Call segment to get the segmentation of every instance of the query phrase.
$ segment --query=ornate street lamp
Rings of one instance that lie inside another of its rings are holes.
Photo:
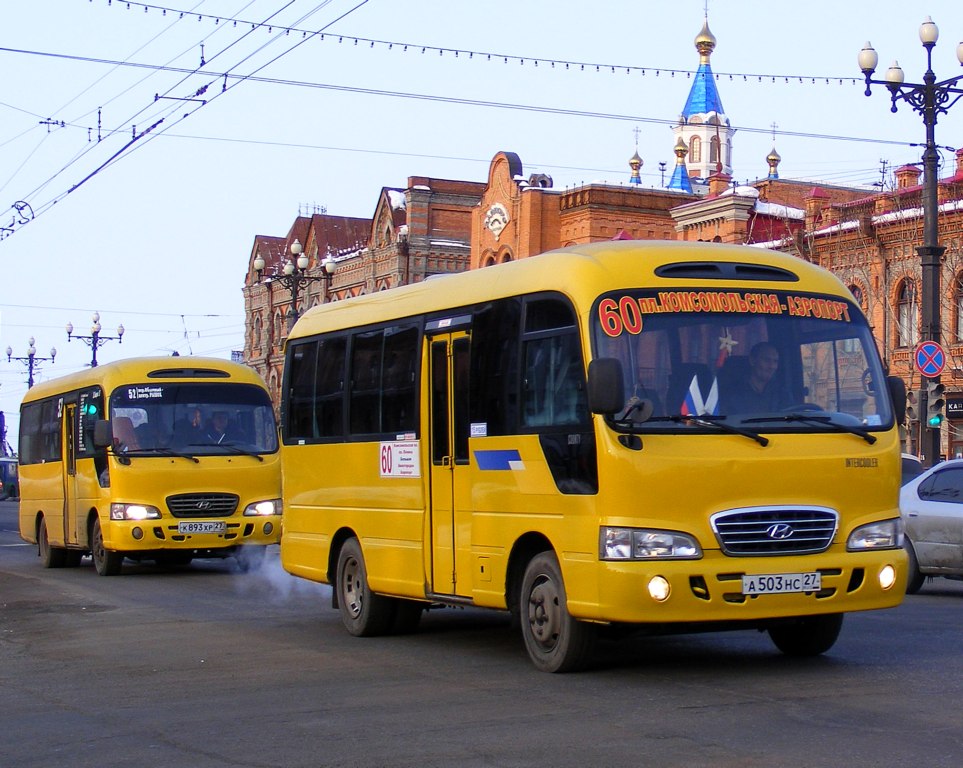
[[[272,282],[278,282],[290,291],[292,308],[289,318],[289,331],[298,318],[298,296],[302,285],[307,283],[321,281],[330,281],[336,269],[335,260],[329,255],[322,261],[320,274],[314,275],[307,274],[309,259],[303,252],[303,248],[297,238],[290,246],[289,251],[293,260],[289,258],[285,264],[281,273],[275,272],[264,279],[265,283]],[[262,256],[258,255],[253,263],[258,282],[261,282],[262,277],[266,264]]]
[[[39,371],[39,363],[48,361],[54,362],[56,355],[56,349],[52,347],[48,357],[38,357],[36,353],[35,339],[30,336],[27,354],[25,357],[14,357],[12,348],[9,345],[6,349],[6,354],[8,358],[8,362],[15,360],[25,364],[28,371],[28,389],[34,385],[34,373]]]
[[[937,82],[932,66],[932,53],[939,36],[938,28],[929,16],[919,28],[919,35],[927,57],[927,68],[922,83],[904,83],[904,74],[897,61],[893,62],[881,81],[872,78],[878,62],[878,55],[868,41],[859,53],[858,62],[866,83],[865,95],[870,96],[872,84],[885,86],[890,91],[892,112],[896,113],[898,102],[904,102],[922,116],[926,134],[923,156],[923,244],[916,249],[920,259],[922,274],[921,294],[922,312],[921,341],[931,341],[939,343],[941,327],[940,308],[941,258],[946,248],[939,245],[938,228],[938,154],[935,139],[935,128],[939,114],[945,114],[963,95],[963,89],[956,87],[963,75]],[[941,429],[923,429],[921,440],[925,466],[931,466],[938,461],[941,443]],[[926,389],[922,390],[921,412],[927,412]],[[963,41],[956,50],[958,60],[963,66]],[[934,387],[939,384],[939,377],[932,377],[931,382]]]
[[[97,353],[98,349],[109,341],[117,341],[121,344],[125,330],[122,324],[117,327],[117,336],[105,336],[101,334],[101,328],[99,312],[95,311],[92,316],[92,321],[91,332],[89,336],[78,335],[73,333],[74,327],[69,321],[66,326],[68,342],[75,338],[83,341],[91,347],[92,351],[91,367],[97,367],[98,363],[97,358]]]

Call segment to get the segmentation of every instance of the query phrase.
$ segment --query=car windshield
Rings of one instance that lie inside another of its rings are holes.
[[[630,424],[642,431],[693,429],[718,431],[720,423],[749,431],[812,431],[845,430],[860,435],[893,425],[893,416],[888,389],[868,324],[857,306],[838,297],[789,292],[624,290],[601,296],[593,313],[593,351],[595,358],[615,358],[621,363],[626,399],[625,410],[612,416],[614,424]]]
[[[272,405],[266,392],[261,388],[249,384],[172,383],[152,384],[134,384],[116,389],[110,397],[110,412],[115,448],[129,454],[152,455],[194,455],[247,453],[252,454],[271,453],[277,450],[277,431]]]

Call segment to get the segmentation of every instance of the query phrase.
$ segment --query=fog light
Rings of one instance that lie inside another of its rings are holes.
[[[143,530],[139,527],[134,527],[131,532],[134,539],[140,541],[144,535]]]
[[[884,590],[888,590],[896,583],[896,569],[891,565],[887,564],[881,568],[878,578],[880,586]]]
[[[670,584],[663,576],[656,576],[651,578],[647,585],[650,596],[658,602],[662,602],[669,598],[670,590]]]
[[[273,525],[270,521],[264,524],[263,530],[265,535],[270,535],[273,531]]]

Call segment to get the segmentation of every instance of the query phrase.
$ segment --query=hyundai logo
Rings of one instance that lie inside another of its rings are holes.
[[[208,510],[211,506],[211,502],[207,500],[200,500],[195,503],[196,509],[201,510]]]
[[[777,523],[769,526],[766,530],[766,534],[770,539],[779,540],[784,540],[789,538],[793,535],[794,531],[791,525],[784,523]]]

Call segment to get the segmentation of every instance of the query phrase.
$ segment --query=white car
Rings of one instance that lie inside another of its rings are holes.
[[[963,581],[963,459],[954,459],[937,464],[903,485],[900,494],[900,508],[905,527],[904,545],[909,557],[907,593],[914,594],[921,588],[926,578],[940,576]]]

